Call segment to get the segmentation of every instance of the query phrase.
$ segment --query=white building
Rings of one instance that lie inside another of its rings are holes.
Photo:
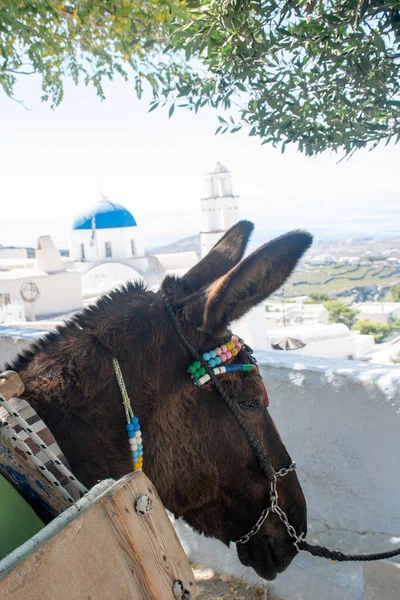
[[[113,288],[126,282],[142,279],[153,289],[157,289],[164,277],[171,274],[181,276],[198,262],[199,256],[193,251],[145,254],[142,234],[134,216],[127,208],[110,200],[103,196],[97,204],[75,218],[69,236],[69,258],[61,258],[48,235],[39,239],[35,259],[29,259],[25,249],[10,249],[0,247],[0,301],[1,319],[7,312],[15,316],[18,312],[16,304],[21,303],[27,320],[35,320],[45,317],[69,313],[82,307],[82,299],[91,300]],[[232,194],[231,174],[218,162],[216,167],[207,177],[207,198],[201,199],[202,209],[201,253],[203,257],[218,240],[238,219],[238,197]]]
[[[6,247],[0,245],[0,259],[7,259],[11,260],[16,259],[26,259],[27,257],[27,253],[26,248],[22,248]]]
[[[265,316],[268,327],[272,328],[286,325],[307,324],[313,325],[318,324],[328,324],[328,312],[322,304],[317,304],[298,302],[288,302],[284,303],[280,302],[267,302],[266,307],[268,309]]]
[[[203,258],[227,230],[239,220],[239,201],[238,196],[233,194],[231,176],[230,172],[222,165],[218,162],[212,172],[208,174],[206,182],[207,188],[207,197],[201,199],[202,221],[202,227],[200,235],[201,253]]]
[[[306,262],[315,266],[328,266],[336,263],[337,262],[337,258],[331,254],[325,253],[320,255],[310,257],[305,259],[305,263]]]
[[[378,344],[373,348],[365,355],[364,360],[367,360],[372,363],[381,364],[392,364],[394,363],[399,364],[400,358],[400,335],[397,335],[396,337],[388,342]]]
[[[119,204],[112,202],[103,196],[101,200],[90,210],[75,217],[70,235],[70,258],[76,262],[83,263],[80,270],[85,270],[84,265],[96,264],[118,260],[136,261],[138,257],[144,257],[144,248],[140,230],[133,215],[124,207]]]
[[[297,354],[308,356],[321,357],[335,359],[348,359],[352,360],[362,358],[365,354],[373,349],[375,344],[373,336],[367,335],[361,335],[352,331],[344,324],[337,323],[322,325],[317,324],[311,325],[291,325],[267,330],[268,339],[271,345],[277,342],[283,337],[298,339],[306,345],[304,347],[294,350],[290,350],[290,354]],[[275,351],[279,353],[286,353],[285,351],[279,350]]]
[[[356,304],[355,307],[359,312],[356,319],[361,320],[366,319],[386,324],[392,319],[400,319],[400,303],[394,302],[366,302]]]
[[[27,268],[13,268],[0,272],[0,295],[2,307],[21,305],[26,319],[31,321],[54,315],[69,313],[78,310],[82,307],[82,298],[81,275],[78,271],[66,269],[61,260],[60,252],[56,249],[50,236],[43,236],[38,239],[35,261]]]

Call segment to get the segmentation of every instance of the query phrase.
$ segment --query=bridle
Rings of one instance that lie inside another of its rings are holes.
[[[253,536],[257,534],[268,517],[270,513],[276,513],[285,526],[297,549],[299,544],[302,540],[303,534],[298,535],[295,529],[290,523],[285,513],[278,504],[277,481],[278,477],[282,477],[294,471],[297,467],[293,461],[289,466],[275,470],[262,445],[255,434],[248,425],[237,406],[229,396],[218,379],[215,371],[198,351],[191,346],[178,322],[175,312],[168,299],[164,298],[164,300],[171,323],[181,342],[191,355],[195,361],[200,363],[238,423],[244,431],[247,437],[248,441],[258,460],[262,470],[270,482],[269,506],[263,510],[258,520],[249,531],[238,539],[232,541],[237,544],[246,544]],[[251,363],[256,364],[250,348],[241,340],[242,344],[242,348],[246,353]]]
[[[245,544],[260,530],[270,513],[275,513],[284,525],[297,551],[304,550],[316,556],[338,561],[369,561],[385,559],[400,555],[400,548],[396,548],[386,552],[371,554],[354,555],[316,545],[310,545],[303,537],[303,532],[299,535],[289,521],[287,516],[278,503],[279,499],[277,491],[277,478],[282,477],[293,471],[298,467],[294,464],[275,470],[257,437],[249,426],[238,408],[219,381],[213,369],[203,357],[190,343],[186,337],[173,308],[168,298],[163,293],[162,295],[170,321],[181,343],[195,361],[200,363],[239,425],[244,431],[248,441],[259,463],[262,470],[270,482],[270,506],[264,509],[259,518],[250,531],[232,543]],[[250,361],[254,360],[249,351],[247,351]]]
[[[276,513],[284,524],[289,534],[294,540],[294,546],[298,549],[298,544],[303,538],[303,533],[301,533],[299,537],[294,527],[290,524],[286,515],[282,509],[278,506],[278,496],[276,488],[277,478],[287,475],[290,472],[294,471],[297,467],[296,463],[292,462],[288,468],[282,468],[274,472],[274,477],[271,483],[270,496],[270,506],[264,509],[259,518],[255,524],[248,533],[233,542],[237,544],[244,544],[248,542],[250,538],[257,534],[268,517],[271,512]]]

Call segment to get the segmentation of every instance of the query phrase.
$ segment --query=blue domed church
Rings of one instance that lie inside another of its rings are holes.
[[[70,258],[74,263],[76,268],[82,275],[82,290],[85,299],[95,296],[129,280],[144,280],[147,285],[157,288],[165,276],[169,274],[181,276],[197,263],[199,258],[195,250],[184,251],[180,250],[151,253],[145,253],[141,231],[133,214],[122,205],[103,197],[90,209],[75,217],[70,234]],[[216,166],[207,177],[207,196],[202,199],[202,224],[200,236],[201,255],[204,256],[231,225],[238,220],[238,197],[233,195],[230,172],[218,162]]]
[[[89,262],[101,262],[109,260],[124,260],[144,255],[144,250],[138,226],[134,217],[125,207],[104,197],[90,210],[77,216],[74,220],[70,240],[70,256],[74,261]]]
[[[83,275],[83,288],[89,290],[105,288],[109,282],[122,282],[128,280],[143,278],[143,274],[148,270],[148,260],[145,254],[141,233],[135,218],[130,211],[123,206],[103,196],[98,203],[89,210],[75,217],[70,234],[70,258],[75,261],[76,267]]]

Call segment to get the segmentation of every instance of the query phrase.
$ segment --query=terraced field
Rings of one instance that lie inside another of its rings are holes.
[[[334,296],[340,294],[346,290],[351,290],[355,288],[367,286],[376,286],[387,288],[386,293],[384,289],[382,296],[388,296],[389,300],[388,290],[392,284],[400,283],[400,267],[396,265],[388,265],[379,261],[364,265],[345,265],[325,267],[316,267],[308,266],[306,270],[296,270],[285,285],[284,290],[285,297],[305,295],[312,293],[325,293]]]

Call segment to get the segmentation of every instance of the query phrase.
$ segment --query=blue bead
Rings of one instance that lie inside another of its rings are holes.
[[[214,359],[217,366],[221,364],[221,362],[222,362],[220,357],[218,356]]]
[[[215,359],[211,358],[208,362],[209,366],[212,368],[216,366],[216,362]]]
[[[143,444],[138,444],[137,449],[139,450],[137,451],[142,451],[143,449]]]
[[[209,353],[211,359],[215,359],[216,355],[216,354],[215,350],[211,350]]]
[[[137,423],[133,425],[134,431],[136,431],[140,430],[140,425],[141,424]]]
[[[209,361],[211,357],[209,353],[207,352],[206,351],[203,355],[203,359],[206,361]]]
[[[127,434],[128,438],[130,439],[135,437],[135,435],[134,431],[128,431]]]
[[[132,452],[133,459],[134,458],[138,458],[138,453],[139,452],[136,451]]]
[[[227,365],[225,368],[227,373],[230,372],[237,372],[242,371],[242,365]]]
[[[133,431],[134,428],[132,424],[130,423],[126,425],[126,430],[129,431]]]
[[[144,456],[143,455],[143,451],[138,451],[138,457]]]
[[[138,417],[135,416],[131,418],[131,422],[132,424],[136,424],[140,422],[139,421]]]

